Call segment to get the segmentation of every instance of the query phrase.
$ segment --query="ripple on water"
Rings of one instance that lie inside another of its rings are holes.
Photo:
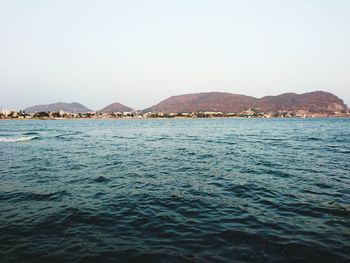
[[[65,190],[56,192],[48,193],[44,193],[24,192],[9,192],[11,193],[4,192],[0,192],[0,201],[3,201],[10,200],[14,202],[18,202],[22,201],[26,202],[35,201],[56,201],[61,200],[61,199],[70,194],[66,191]]]
[[[103,183],[111,181],[112,180],[103,176],[100,176],[92,180],[95,182],[98,183]]]

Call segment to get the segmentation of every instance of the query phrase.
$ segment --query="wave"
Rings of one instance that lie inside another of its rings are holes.
[[[37,135],[40,133],[34,132],[26,132],[21,135]]]
[[[0,142],[21,142],[33,140],[39,138],[38,136],[22,136],[20,137],[0,137]]]

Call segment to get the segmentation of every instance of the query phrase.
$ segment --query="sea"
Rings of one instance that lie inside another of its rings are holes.
[[[86,120],[0,120],[0,262],[258,262],[350,262],[350,118],[300,119],[213,119]]]

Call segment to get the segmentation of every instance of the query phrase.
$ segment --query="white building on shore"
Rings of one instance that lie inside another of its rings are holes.
[[[17,110],[13,109],[2,109],[1,113],[6,116],[9,116],[11,112],[16,112],[17,114]]]

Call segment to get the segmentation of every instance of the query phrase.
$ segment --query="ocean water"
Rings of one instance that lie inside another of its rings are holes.
[[[350,119],[181,119],[175,120],[94,120],[40,121],[0,121],[0,262],[265,262],[350,262]]]

